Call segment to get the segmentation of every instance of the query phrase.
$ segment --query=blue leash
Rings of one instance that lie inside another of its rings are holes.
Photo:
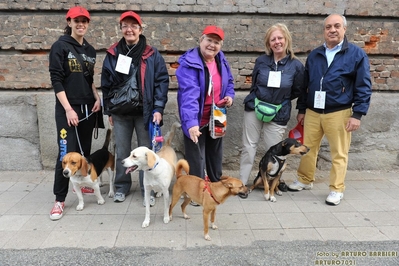
[[[161,129],[158,123],[150,122],[149,125],[149,131],[151,142],[151,147],[154,152],[158,152],[162,147],[163,137],[161,131]]]

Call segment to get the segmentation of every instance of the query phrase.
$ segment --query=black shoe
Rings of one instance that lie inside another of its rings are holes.
[[[195,207],[199,207],[201,205],[193,201],[190,201],[190,205]]]
[[[287,192],[288,191],[288,187],[284,181],[285,180],[280,180],[280,182],[278,186],[278,189],[283,192]]]

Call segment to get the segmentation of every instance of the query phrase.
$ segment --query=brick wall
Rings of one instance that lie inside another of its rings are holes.
[[[265,31],[270,25],[279,22],[286,23],[293,35],[294,49],[300,59],[304,62],[309,51],[322,43],[322,22],[326,15],[334,12],[345,14],[348,20],[347,37],[352,41],[364,49],[369,55],[373,80],[373,91],[399,91],[399,75],[398,70],[399,24],[397,19],[399,12],[392,8],[399,4],[399,0],[392,1],[384,0],[377,3],[373,1],[336,1],[332,2],[312,1],[259,1],[242,0],[238,1],[220,0],[172,0],[154,1],[150,0],[136,1],[132,4],[128,1],[107,0],[103,1],[93,0],[87,1],[36,1],[20,0],[0,4],[0,86],[0,90],[51,90],[48,69],[48,52],[52,44],[61,35],[66,24],[65,15],[69,7],[80,2],[91,12],[92,18],[87,39],[98,51],[98,62],[96,66],[96,86],[100,85],[99,77],[106,48],[118,40],[121,36],[118,26],[118,17],[123,11],[132,9],[140,13],[145,26],[144,33],[150,44],[158,48],[164,56],[170,73],[171,89],[175,89],[177,85],[174,75],[179,55],[188,49],[198,44],[198,39],[204,26],[208,24],[217,24],[225,30],[226,38],[223,48],[231,65],[236,81],[236,90],[245,90],[249,88],[254,61],[264,50],[263,39]]]

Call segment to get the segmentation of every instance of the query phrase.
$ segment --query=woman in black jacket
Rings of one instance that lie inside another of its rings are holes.
[[[107,54],[104,60],[101,78],[101,86],[103,94],[105,114],[109,116],[109,121],[113,128],[115,139],[117,163],[116,161],[115,187],[116,191],[114,198],[114,202],[123,202],[125,198],[130,192],[132,182],[131,178],[131,174],[126,174],[125,169],[121,163],[123,159],[129,156],[132,149],[131,144],[134,130],[136,133],[138,146],[146,146],[151,149],[150,131],[148,132],[150,123],[156,123],[161,126],[162,122],[164,109],[167,101],[167,96],[169,84],[169,76],[166,67],[165,61],[157,49],[147,44],[143,31],[141,18],[138,14],[132,11],[126,11],[120,15],[120,26],[123,36],[120,41],[114,44],[107,50]],[[114,110],[110,104],[110,99],[114,93],[120,91],[127,80],[131,87],[140,95],[134,99],[131,108],[123,108],[123,110]],[[140,171],[139,176],[140,187],[142,195],[144,196],[143,178],[143,171]],[[151,206],[155,205],[155,199],[152,194],[150,201]]]
[[[64,203],[68,191],[69,179],[64,177],[62,173],[62,159],[65,154],[69,152],[79,152],[86,156],[90,155],[92,139],[92,133],[95,123],[96,115],[93,114],[101,109],[100,99],[96,89],[93,83],[94,67],[96,60],[96,50],[83,38],[87,32],[90,20],[90,14],[84,7],[76,6],[69,9],[66,15],[67,25],[62,36],[51,47],[49,58],[49,68],[51,81],[56,97],[55,116],[57,131],[57,141],[59,149],[55,169],[55,178],[53,191],[56,197],[54,205],[50,213],[50,219],[55,221],[63,217]],[[88,193],[93,192],[82,190]]]

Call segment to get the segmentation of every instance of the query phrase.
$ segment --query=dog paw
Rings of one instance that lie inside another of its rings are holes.
[[[76,210],[78,211],[82,211],[84,209],[84,205],[82,203],[81,205],[77,205]]]
[[[161,192],[157,192],[155,196],[158,198],[159,198],[164,194]]]
[[[270,198],[270,194],[268,193],[269,194],[264,194],[264,197],[267,202]]]
[[[211,224],[211,228],[214,230],[218,229],[217,225],[213,224]]]
[[[210,241],[211,241],[211,236],[210,238],[209,234],[207,234],[204,236],[205,240]]]
[[[105,200],[103,199],[101,199],[97,201],[98,205],[102,205],[105,204]]]
[[[279,190],[275,192],[278,196],[282,196],[284,194]]]
[[[110,191],[108,194],[109,199],[110,198],[113,198],[115,193],[113,192],[115,191]]]
[[[272,196],[271,198],[270,196],[270,201],[272,202],[276,202],[277,201],[276,197]]]
[[[142,224],[142,228],[145,228],[149,226],[150,221],[146,221],[146,219]]]
[[[165,224],[169,223],[170,219],[170,217],[164,217],[163,221],[164,221]]]
[[[183,216],[185,219],[190,219],[190,216],[184,213]]]

